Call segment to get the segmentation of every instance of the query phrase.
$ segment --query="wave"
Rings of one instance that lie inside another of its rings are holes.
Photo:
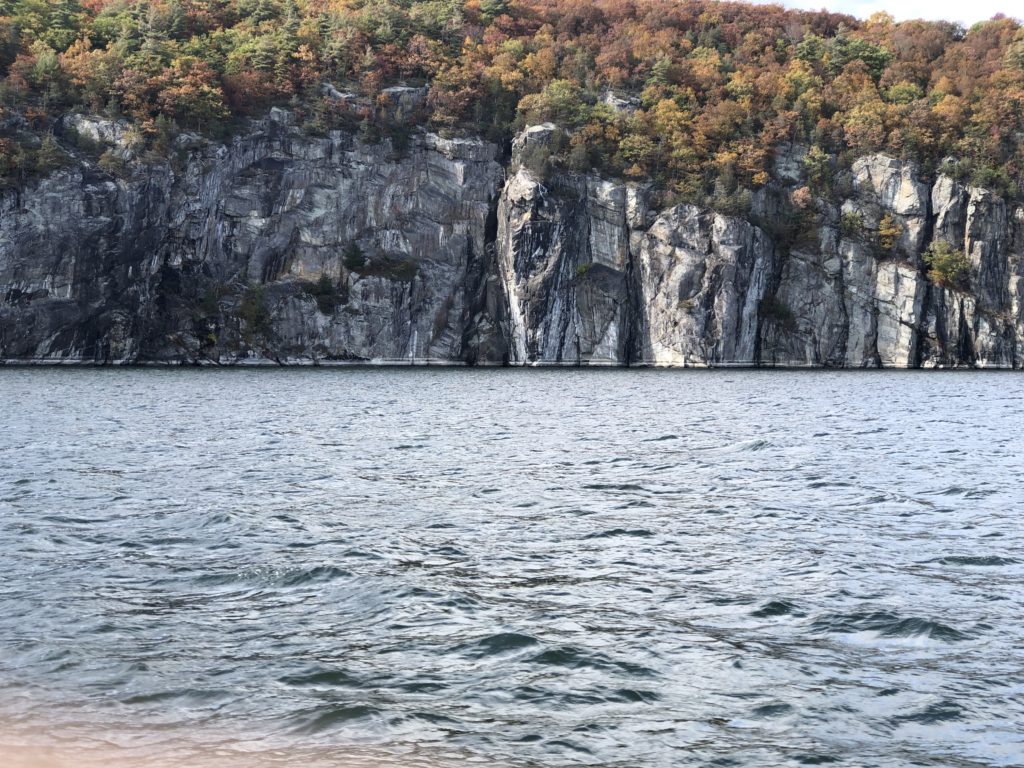
[[[1016,564],[1020,561],[1014,558],[998,556],[945,556],[926,561],[930,563],[935,562],[948,565],[982,566],[989,567],[1003,566]]]
[[[864,632],[870,632],[885,638],[929,638],[949,642],[956,642],[968,639],[967,634],[940,622],[918,617],[901,617],[896,614],[884,611],[868,613],[829,614],[814,620],[811,626],[814,631],[824,633],[849,634]]]
[[[960,719],[965,709],[954,702],[945,699],[929,705],[923,709],[907,714],[895,716],[892,720],[897,725],[905,723],[932,724]]]
[[[584,539],[594,539],[618,537],[622,536],[631,537],[651,537],[655,535],[653,532],[646,529],[635,529],[615,528],[607,530],[588,534],[582,537]]]
[[[776,600],[767,603],[761,607],[751,612],[751,616],[763,618],[788,615],[801,616],[805,615],[794,603],[783,600]]]
[[[512,632],[502,632],[485,637],[466,645],[460,646],[460,650],[475,658],[481,658],[521,650],[539,644],[539,640],[533,636]]]

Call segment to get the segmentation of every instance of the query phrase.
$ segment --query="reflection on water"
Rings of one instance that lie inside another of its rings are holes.
[[[1024,763],[1024,551],[1022,450],[1024,380],[1018,375],[849,372],[396,370],[5,370],[0,371],[5,437],[0,446],[0,733],[4,767],[78,752],[103,764],[189,765],[624,766],[726,765],[1012,765]]]

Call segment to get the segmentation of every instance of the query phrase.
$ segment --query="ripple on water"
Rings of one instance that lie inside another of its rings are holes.
[[[751,616],[762,618],[791,615],[797,617],[801,617],[806,614],[800,610],[795,603],[783,600],[774,600],[765,604],[759,608],[751,612]]]
[[[354,703],[350,704],[333,704],[304,712],[292,717],[293,724],[291,731],[294,735],[309,736],[318,734],[345,726],[351,726],[354,721],[365,721],[381,714],[380,710],[366,703]]]
[[[771,703],[758,706],[751,711],[751,715],[756,718],[772,718],[777,717],[791,713],[794,709],[791,705],[784,703]]]
[[[624,702],[648,704],[654,703],[662,699],[662,695],[652,690],[630,689],[619,689],[614,693],[614,697]]]
[[[546,650],[539,654],[528,659],[528,663],[535,664],[560,666],[570,668],[588,667],[603,670],[612,670],[633,676],[644,677],[650,677],[656,674],[653,670],[638,664],[625,661],[615,660],[602,653],[584,650],[579,648],[564,646]]]
[[[798,754],[794,756],[795,760],[802,765],[826,765],[840,763],[840,758],[832,755],[818,754]]]
[[[648,491],[645,487],[641,485],[633,483],[591,483],[582,485],[583,489],[594,490],[629,491]]]
[[[828,614],[815,619],[811,625],[813,631],[821,633],[844,634],[870,633],[883,638],[919,638],[934,639],[946,642],[957,642],[969,639],[968,634],[940,622],[918,617],[903,617],[887,611],[876,611],[868,613]]]
[[[360,679],[343,670],[316,667],[304,672],[280,677],[278,681],[286,685],[301,687],[312,686],[335,687],[360,687],[363,683]]]
[[[481,658],[500,655],[522,650],[539,644],[538,639],[529,635],[512,632],[502,632],[482,638],[472,643],[460,646],[460,650],[467,655],[474,658]]]
[[[948,565],[960,565],[973,566],[994,567],[1018,564],[1019,561],[1015,558],[992,555],[987,556],[944,556],[926,562],[936,562]]]
[[[194,580],[197,585],[207,587],[228,586],[238,584],[245,584],[285,588],[322,584],[336,580],[350,578],[353,574],[349,571],[328,565],[318,565],[305,568],[273,567],[265,567],[222,573],[206,573],[195,576]]]
[[[588,534],[581,537],[583,539],[597,539],[619,537],[635,537],[646,538],[656,535],[651,531],[644,529],[613,528],[608,530],[601,531]]]
[[[955,702],[944,699],[937,702],[932,703],[921,709],[892,718],[891,722],[896,725],[914,723],[927,725],[960,719],[966,710]]]

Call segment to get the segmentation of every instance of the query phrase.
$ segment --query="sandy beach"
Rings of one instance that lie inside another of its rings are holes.
[[[396,768],[443,768],[456,763],[413,753],[391,754],[384,751],[349,747],[276,750],[257,750],[188,744],[133,748],[110,745],[52,745],[40,743],[10,743],[0,735],[0,764],[5,768]]]

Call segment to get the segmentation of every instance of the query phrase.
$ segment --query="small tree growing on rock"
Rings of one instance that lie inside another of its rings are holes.
[[[966,287],[969,276],[970,261],[962,250],[956,249],[945,240],[936,240],[928,248],[923,255],[923,259],[929,270],[928,276],[934,283],[949,288],[957,288],[962,289]]]
[[[69,162],[69,157],[57,143],[51,134],[46,134],[43,138],[36,156],[36,170],[41,174],[47,174],[68,164]]]
[[[367,260],[365,255],[357,242],[352,241],[345,248],[343,254],[343,263],[345,268],[351,271],[357,271],[366,266]]]
[[[884,214],[880,221],[878,231],[878,244],[881,250],[885,252],[892,252],[903,232],[901,225],[889,214]]]

